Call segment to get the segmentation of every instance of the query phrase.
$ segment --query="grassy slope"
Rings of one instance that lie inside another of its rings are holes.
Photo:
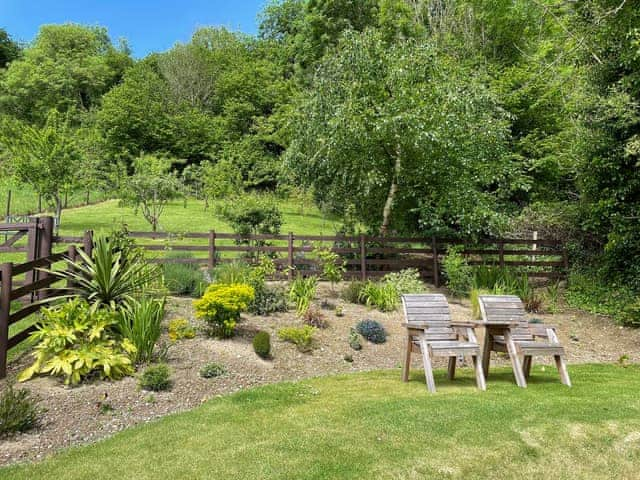
[[[209,401],[200,408],[126,431],[98,444],[72,449],[38,464],[0,470],[0,478],[13,480],[121,478],[152,479],[240,478],[299,479],[370,478],[493,478],[510,479],[637,478],[640,455],[640,367],[625,368],[609,365],[585,365],[571,367],[575,388],[568,389],[557,382],[555,370],[536,371],[527,390],[515,388],[507,371],[499,370],[491,379],[486,394],[475,391],[469,370],[463,372],[463,380],[448,382],[443,371],[437,372],[438,394],[429,396],[419,375],[403,385],[396,370],[316,379],[299,383],[268,386]]]

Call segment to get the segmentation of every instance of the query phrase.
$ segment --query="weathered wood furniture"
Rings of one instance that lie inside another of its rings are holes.
[[[456,364],[458,355],[471,356],[475,369],[477,385],[480,390],[486,390],[485,378],[482,369],[480,347],[473,329],[478,325],[471,322],[452,322],[448,304],[445,296],[441,294],[413,294],[402,296],[403,308],[406,322],[402,324],[407,330],[405,353],[402,375],[402,380],[406,382],[409,378],[410,362],[412,353],[422,353],[427,387],[433,394],[436,390],[433,374],[432,361],[434,357],[449,357],[448,370],[449,378],[454,379]]]
[[[509,354],[512,363],[514,375],[518,386],[526,388],[531,368],[533,356],[553,356],[563,384],[571,386],[566,364],[564,347],[560,343],[557,336],[555,327],[550,325],[530,323],[526,318],[524,306],[520,298],[516,296],[480,295],[479,300],[483,321],[486,328],[483,350],[483,372],[488,376],[491,351],[504,352]]]

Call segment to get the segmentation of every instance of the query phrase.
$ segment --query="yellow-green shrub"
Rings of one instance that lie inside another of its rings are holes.
[[[300,351],[305,352],[310,351],[312,348],[314,334],[317,330],[317,328],[307,325],[300,327],[289,327],[281,328],[278,332],[278,337],[282,340],[295,344]]]
[[[182,318],[172,319],[169,323],[168,333],[170,340],[174,342],[178,340],[185,339],[191,339],[195,337],[195,330],[189,323],[186,319]]]
[[[194,301],[194,307],[196,312],[196,316],[206,321],[212,328],[212,334],[223,337],[231,337],[241,312],[246,311],[249,304],[254,298],[255,293],[253,287],[245,284],[212,284],[206,290],[202,298]]]
[[[85,300],[73,300],[60,306],[42,309],[43,320],[34,333],[30,337],[36,344],[33,354],[36,362],[20,374],[19,381],[25,381],[37,374],[47,374],[64,377],[66,384],[76,384],[88,376],[96,374],[103,378],[117,379],[135,373],[130,356],[136,352],[136,347],[126,338],[121,340],[112,333],[118,322],[118,313],[106,308],[92,309]]]

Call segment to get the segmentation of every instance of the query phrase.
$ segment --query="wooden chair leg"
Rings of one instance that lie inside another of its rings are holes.
[[[420,342],[421,350],[423,357],[425,376],[427,387],[430,393],[436,393],[436,388],[433,373],[431,361],[431,356],[429,347],[426,341],[421,337]]]
[[[402,372],[402,382],[408,382],[409,378],[411,360],[412,346],[412,340],[411,336],[408,336],[405,348],[405,355]]]
[[[457,357],[455,356],[451,356],[453,357],[449,357],[448,366],[448,376],[449,380],[454,380],[455,376]]]
[[[472,361],[474,366],[476,377],[477,386],[479,390],[484,391],[486,390],[486,382],[481,360],[477,355],[472,355]]]
[[[559,372],[562,383],[570,388],[572,386],[568,372],[565,358],[561,355],[554,356],[557,368]]]
[[[484,373],[485,379],[488,379],[490,364],[490,355],[493,345],[493,341],[492,334],[488,331],[486,331],[484,340],[483,345],[483,350],[481,358],[482,358],[482,368]]]
[[[530,376],[530,374],[532,363],[532,356],[530,355],[526,355],[524,356],[523,367],[523,372],[526,380],[527,379],[528,380]]]
[[[513,372],[517,385],[522,388],[527,388],[527,383],[523,372],[521,363],[518,354],[517,348],[513,339],[511,335],[510,331],[505,331],[504,334],[505,341],[510,359],[512,364]]]

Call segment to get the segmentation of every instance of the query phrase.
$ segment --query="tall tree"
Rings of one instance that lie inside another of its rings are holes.
[[[325,58],[316,75],[311,89],[299,108],[292,144],[286,154],[289,166],[299,182],[313,187],[317,201],[340,213],[351,204],[363,221],[384,234],[391,228],[405,232],[474,234],[491,230],[496,225],[491,221],[495,205],[490,190],[508,173],[504,155],[508,133],[508,125],[495,99],[483,85],[481,75],[462,68],[428,44],[407,41],[389,44],[377,30],[361,34],[347,33],[336,54]]]
[[[30,186],[47,200],[51,202],[55,208],[56,218],[60,219],[63,203],[63,192],[73,186],[79,163],[79,153],[73,133],[69,126],[69,121],[56,111],[52,110],[47,117],[44,126],[40,128],[29,125],[21,121],[5,117],[0,124],[0,147],[4,149],[3,158],[6,168],[20,182]]]

